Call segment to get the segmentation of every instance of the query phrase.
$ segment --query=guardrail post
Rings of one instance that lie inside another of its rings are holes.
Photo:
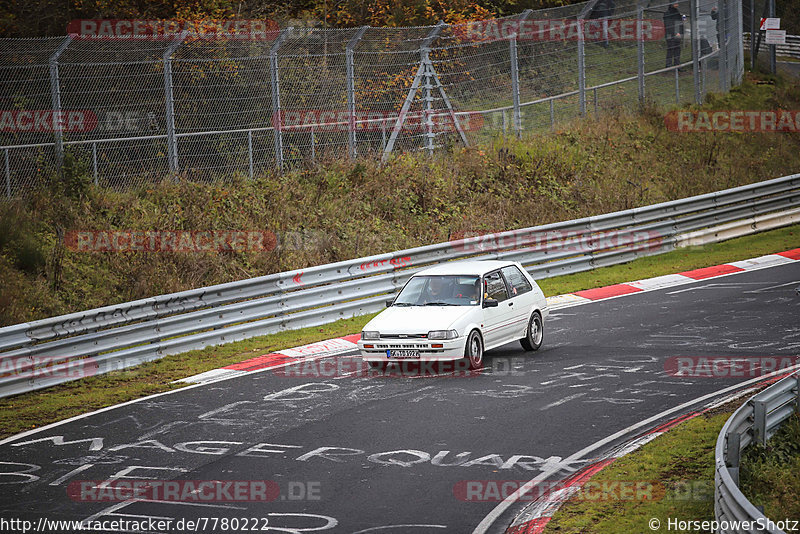
[[[690,0],[690,17],[691,39],[691,43],[693,70],[693,78],[695,99],[696,105],[701,105],[702,101],[702,94],[701,89],[699,56],[700,52],[699,43],[700,45],[698,26],[699,9],[698,0]]]
[[[55,116],[60,116],[61,112],[61,98],[58,60],[60,56],[74,39],[74,35],[70,34],[49,59],[49,70],[51,90],[51,97],[53,112]],[[54,126],[54,147],[57,166],[60,172],[63,162],[63,141],[62,120],[57,120]]]
[[[800,417],[800,372],[795,374],[796,381],[795,390],[796,396],[796,404],[795,402],[796,410],[796,414]]]
[[[640,3],[637,7],[637,60],[638,94],[640,103],[644,103],[645,97],[645,60],[644,49],[643,26],[643,8]]]
[[[249,176],[251,180],[254,178],[254,166],[253,151],[253,147],[252,130],[248,130],[248,158]]]
[[[289,27],[281,31],[271,48],[269,53],[270,67],[271,91],[273,113],[275,157],[278,170],[282,172],[284,165],[282,134],[282,129],[283,121],[281,109],[280,98],[278,63],[277,53],[279,48],[284,41],[293,31],[293,27]]]
[[[521,138],[521,120],[520,101],[519,78],[518,64],[517,45],[516,34],[510,38],[510,51],[509,49],[510,58],[512,89],[513,113],[513,122],[515,131],[517,138]]]
[[[767,441],[766,430],[766,403],[756,398],[751,399],[754,410],[754,420],[753,433],[754,431],[753,439],[765,446]]]
[[[165,105],[168,154],[168,161],[170,172],[175,173],[179,172],[177,140],[175,133],[175,120],[172,75],[172,56],[187,35],[187,31],[183,31],[170,45],[164,52],[162,57],[164,68]]]
[[[718,69],[720,80],[720,91],[724,93],[728,91],[729,87],[728,68],[728,54],[727,37],[728,33],[727,20],[727,13],[726,0],[720,0],[718,5],[717,20],[718,29],[717,33],[719,42]]]
[[[9,150],[7,147],[4,151],[5,155],[5,166],[6,186],[7,198],[11,200],[11,184],[10,167],[10,163]]]
[[[578,39],[577,43],[578,65],[578,77],[579,103],[580,115],[583,116],[586,114],[586,96],[585,91],[586,87],[585,76],[585,49],[584,34],[583,19],[579,16],[576,22],[578,25]]]
[[[727,451],[726,466],[734,482],[738,485],[739,481],[740,453],[741,435],[735,432],[727,433]]]
[[[347,95],[348,117],[348,156],[354,159],[357,155],[355,121],[355,100],[354,77],[354,48],[361,39],[369,26],[362,26],[350,40],[347,45],[346,50],[346,83]]]

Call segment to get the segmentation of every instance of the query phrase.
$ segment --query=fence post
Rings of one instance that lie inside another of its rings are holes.
[[[346,76],[348,115],[348,156],[354,159],[357,155],[355,121],[355,99],[354,76],[354,49],[369,26],[362,26],[350,40],[347,45],[346,50]]]
[[[166,123],[168,151],[168,160],[170,172],[175,173],[179,172],[177,141],[175,134],[175,120],[172,75],[172,56],[185,38],[187,33],[185,30],[176,38],[164,52],[162,57],[164,68],[165,101]]]
[[[512,89],[513,111],[513,122],[515,131],[517,138],[521,138],[521,119],[520,102],[519,79],[517,47],[517,43],[516,34],[510,38],[510,58]]]
[[[637,59],[638,93],[640,103],[644,103],[645,97],[645,60],[644,51],[643,28],[643,8],[640,3],[637,7]]]
[[[769,54],[770,70],[771,74],[775,75],[777,71],[776,58],[776,45],[773,44],[768,46]],[[767,0],[769,7],[769,17],[773,19],[776,15],[775,4],[775,0]]]
[[[719,42],[718,66],[718,70],[720,78],[720,91],[724,93],[728,91],[729,86],[728,63],[728,54],[727,37],[728,33],[726,0],[720,0],[718,5],[717,20],[718,29],[717,33]]]
[[[676,104],[680,104],[679,72],[677,68],[676,68],[674,69],[673,70],[674,74],[675,90],[675,98]]]
[[[11,199],[11,181],[10,172],[9,149],[7,148],[4,150],[5,154],[5,167],[6,183],[6,187],[7,195],[8,199]]]
[[[577,43],[578,61],[578,75],[579,97],[579,103],[580,115],[583,116],[586,114],[586,98],[585,89],[586,85],[585,80],[585,46],[584,37],[583,18],[579,16],[576,22],[578,25],[578,39]]]
[[[690,0],[690,17],[691,39],[693,70],[693,77],[695,101],[698,106],[702,103],[702,94],[701,89],[699,55],[700,54],[699,43],[699,36],[698,25],[699,9],[698,0]]]
[[[58,58],[66,49],[74,38],[74,34],[70,34],[49,59],[49,70],[51,90],[51,97],[53,112],[56,116],[60,116],[61,110],[61,99],[59,75]],[[58,120],[54,126],[54,147],[57,167],[60,170],[63,164],[63,140],[62,121]]]
[[[92,152],[93,170],[94,184],[97,185],[99,184],[98,173],[97,150],[97,143],[93,141],[92,146]]]
[[[251,180],[254,178],[254,166],[253,149],[252,130],[248,130],[248,158],[249,176]]]
[[[275,155],[277,168],[282,172],[284,164],[282,134],[282,130],[283,120],[281,111],[277,52],[279,48],[284,41],[293,30],[292,26],[282,30],[270,49],[269,56],[270,64],[271,91],[273,114]]]
[[[750,0],[750,56],[750,60],[751,70],[755,70],[756,58],[756,34],[757,28],[755,18],[755,0]]]
[[[555,125],[554,103],[554,99],[550,99],[549,104],[550,117],[550,121],[551,129],[554,129]]]

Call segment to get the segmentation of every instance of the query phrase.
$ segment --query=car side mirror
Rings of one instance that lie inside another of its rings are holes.
[[[392,306],[394,302],[394,299],[390,299],[386,301],[386,306],[387,308]]]
[[[498,307],[499,303],[496,299],[486,298],[483,302],[483,308],[489,308]]]

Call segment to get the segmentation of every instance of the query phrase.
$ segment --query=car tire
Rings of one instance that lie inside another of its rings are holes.
[[[525,337],[520,340],[521,345],[525,351],[536,351],[541,347],[543,340],[543,323],[541,315],[538,311],[534,311],[530,318]]]
[[[477,330],[473,330],[468,337],[465,347],[465,357],[468,361],[470,370],[475,370],[480,369],[483,365],[483,347],[484,347],[481,335]]]

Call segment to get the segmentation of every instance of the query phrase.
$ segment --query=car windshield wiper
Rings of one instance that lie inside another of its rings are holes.
[[[414,306],[414,304],[405,302],[396,302],[391,305],[393,306]]]
[[[448,303],[444,302],[429,302],[424,305],[426,306],[457,306],[457,304]]]

